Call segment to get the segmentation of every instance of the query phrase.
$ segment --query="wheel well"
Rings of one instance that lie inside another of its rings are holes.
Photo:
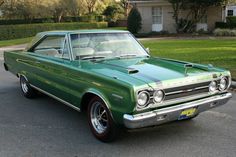
[[[19,78],[23,77],[27,82],[28,80],[26,76],[19,73],[15,76],[17,76]]]
[[[8,64],[4,63],[4,67],[5,71],[8,71],[9,70],[7,65]]]
[[[88,104],[90,100],[94,97],[97,97],[97,95],[92,93],[88,93],[84,94],[82,98],[80,110],[83,112],[87,110]]]

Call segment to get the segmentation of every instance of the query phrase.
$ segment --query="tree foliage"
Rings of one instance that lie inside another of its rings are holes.
[[[142,22],[141,24],[142,19],[140,13],[136,7],[133,7],[130,12],[128,16],[128,20],[127,23],[128,21],[127,25],[128,25],[127,27],[130,32],[134,34],[138,33],[141,29],[142,27]]]
[[[131,8],[131,5],[130,5],[128,0],[120,0],[120,5],[123,9],[125,17],[126,16],[127,17]]]
[[[112,6],[108,6],[103,12],[103,16],[104,15],[109,19],[112,21],[116,20],[115,19],[115,17],[119,12],[119,8],[115,5],[110,5]]]
[[[175,21],[176,25],[176,31],[179,32],[190,32],[194,30],[195,30],[196,25],[207,13],[208,8],[214,6],[219,6],[225,4],[225,1],[227,0],[168,0],[172,5],[172,7],[174,11],[173,17]],[[181,11],[187,11],[186,17],[182,18],[181,19],[179,15]]]
[[[4,3],[4,0],[0,0],[0,5],[1,7]]]
[[[54,17],[56,18],[58,22],[60,22],[63,16],[77,16],[89,14],[99,14],[113,1],[111,0],[4,0],[4,4],[2,4],[1,9],[3,13],[3,17],[7,19],[14,19],[18,18],[23,19],[44,18],[50,17]]]
[[[226,0],[226,5],[236,5],[236,0]]]
[[[123,9],[119,4],[115,3],[114,4],[107,6],[103,12],[103,15],[105,15],[107,20],[108,21],[112,21],[114,22],[118,20],[118,19],[122,19],[126,18],[126,17],[125,13]]]

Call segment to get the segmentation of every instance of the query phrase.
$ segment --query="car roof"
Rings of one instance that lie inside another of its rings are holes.
[[[34,45],[41,39],[45,36],[48,35],[61,35],[72,34],[89,33],[128,33],[129,31],[122,30],[118,30],[102,29],[84,29],[80,30],[63,30],[47,31],[38,33],[28,45],[27,44],[26,50],[28,50]]]
[[[87,33],[126,33],[129,31],[123,30],[118,30],[102,29],[83,29],[81,30],[63,30],[47,31],[38,33],[37,35],[57,35],[72,34]]]

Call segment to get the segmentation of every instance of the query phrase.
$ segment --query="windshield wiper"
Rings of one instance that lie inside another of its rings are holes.
[[[104,56],[87,56],[89,57],[84,57],[80,59],[82,60],[93,60],[107,58]]]
[[[123,54],[125,55],[115,56],[118,58],[122,58],[135,57],[138,55],[134,54]]]

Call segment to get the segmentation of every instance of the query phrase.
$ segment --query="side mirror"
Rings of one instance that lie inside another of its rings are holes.
[[[146,48],[146,50],[148,53],[149,55],[150,53],[150,49],[148,48]]]

